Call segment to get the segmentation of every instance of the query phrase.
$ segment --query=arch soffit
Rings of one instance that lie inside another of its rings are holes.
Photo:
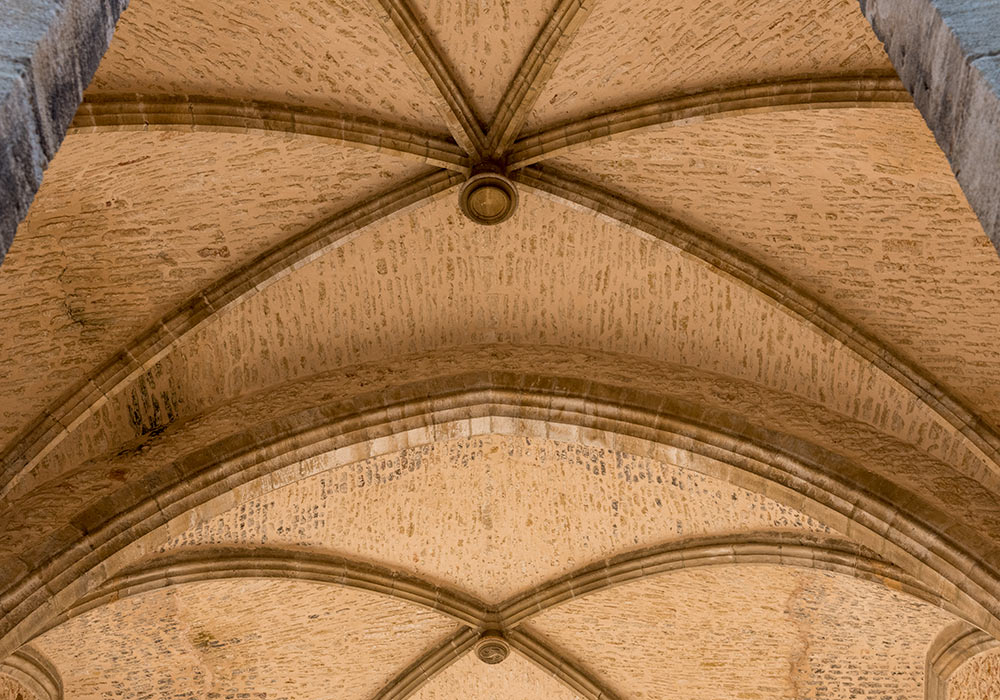
[[[176,550],[147,558],[116,574],[49,624],[48,631],[64,621],[120,599],[178,585],[207,581],[247,578],[292,579],[359,589],[405,600],[442,613],[469,627],[513,629],[549,608],[646,577],[706,566],[768,564],[829,571],[884,585],[961,616],[950,603],[899,568],[878,558],[875,554],[846,540],[784,533],[747,533],[682,540],[627,553],[580,569],[519,594],[498,605],[489,605],[458,591],[376,565],[312,551],[252,545],[215,546]]]
[[[355,208],[318,225],[209,288],[140,337],[35,421],[4,456],[0,492],[7,494],[20,476],[35,468],[61,441],[81,428],[101,408],[174,351],[194,330],[202,328],[224,310],[234,307],[381,218],[411,209],[428,198],[441,197],[462,180],[458,173],[441,171],[413,181],[371,203]],[[723,276],[755,289],[768,301],[840,346],[846,346],[864,367],[872,367],[887,378],[889,387],[902,387],[906,401],[921,404],[931,413],[928,417],[965,444],[976,465],[949,452],[948,459],[971,470],[967,477],[1000,487],[996,466],[998,438],[984,422],[938,387],[923,373],[892,355],[885,347],[767,270],[748,262],[737,253],[676,225],[665,218],[627,203],[597,188],[533,167],[522,170],[517,176],[522,183],[547,196],[590,208],[632,229],[670,244]]]
[[[61,678],[56,668],[40,651],[29,645],[24,645],[16,650],[0,663],[0,673],[8,675],[35,695],[40,700],[63,700],[63,687]]]
[[[583,568],[493,606],[447,588],[364,562],[357,562],[316,552],[251,546],[214,547],[172,551],[151,557],[117,574],[56,619],[45,632],[56,628],[61,622],[124,598],[184,584],[245,578],[289,579],[359,589],[421,605],[455,619],[461,626],[456,634],[436,645],[398,675],[375,697],[398,698],[408,697],[431,678],[467,653],[485,630],[502,629],[511,647],[582,696],[595,699],[612,697],[600,680],[589,675],[575,662],[538,639],[524,623],[556,605],[650,577],[710,566],[773,565],[828,571],[880,584],[958,614],[944,599],[903,572],[850,542],[832,538],[801,537],[787,533],[748,533],[737,535],[691,539],[628,553]]]
[[[759,442],[677,418],[666,403],[648,409],[626,403],[629,397],[618,391],[612,401],[572,396],[568,386],[553,385],[542,391],[543,379],[525,379],[527,387],[504,387],[493,381],[483,388],[455,389],[443,395],[424,385],[410,389],[418,399],[386,406],[383,400],[366,413],[357,400],[349,402],[349,414],[331,421],[332,410],[309,413],[313,423],[289,432],[286,421],[233,438],[182,459],[90,508],[25,559],[46,562],[33,577],[22,578],[0,601],[6,610],[4,643],[24,642],[48,626],[47,621],[90,591],[111,572],[130,562],[126,546],[131,542],[148,552],[156,540],[185,530],[195,508],[199,518],[210,517],[259,492],[262,481],[301,478],[301,461],[324,452],[350,462],[370,456],[374,447],[391,450],[448,436],[490,433],[544,435],[551,429],[557,440],[597,440],[636,455],[655,457],[661,449],[686,451],[699,457],[682,465],[771,497],[825,522],[907,570],[925,587],[951,602],[964,618],[986,629],[1000,629],[994,609],[996,576],[987,566],[926,524],[812,464],[766,445],[766,436],[757,435]]]
[[[987,652],[1000,646],[1000,641],[978,628],[963,621],[958,621],[944,628],[931,644],[927,654],[925,678],[925,700],[947,700],[949,679],[960,667],[977,655]]]
[[[550,16],[504,96],[499,118],[490,134],[483,133],[466,98],[429,35],[405,0],[378,0],[381,22],[432,95],[455,140],[469,153],[485,153],[498,144],[512,141],[521,123],[590,8],[577,0],[562,0]],[[201,311],[193,325],[183,311],[164,320],[138,341],[144,348],[127,348],[41,416],[5,455],[0,492],[4,492],[11,478],[37,460],[99,406],[108,396],[137,374],[163,356],[172,340],[217,312],[203,292],[184,308]],[[997,464],[1000,439],[981,419],[938,387],[915,367],[909,366],[876,341],[868,337],[761,266],[750,262],[749,273],[734,275],[829,334],[830,328],[847,326],[846,344],[914,393],[962,434],[993,465]],[[739,110],[739,99],[752,100],[742,108],[757,109],[754,99],[774,100],[777,93],[792,95],[791,102],[836,105],[844,101],[892,103],[903,99],[892,79],[847,79],[832,89],[839,97],[816,85],[765,86],[772,94],[722,92],[706,104],[687,104],[708,114],[724,112],[730,108],[710,106],[735,101],[733,108]],[[524,176],[521,181],[577,205],[582,204],[634,227],[638,217],[637,208],[629,204],[615,212],[608,204],[608,195],[588,186],[588,192],[574,197],[564,178],[557,187],[532,173]],[[651,117],[654,123],[669,122],[672,109],[658,102],[596,117],[582,131],[640,127]],[[250,266],[260,275],[262,266],[273,273],[252,287],[262,287],[281,275],[285,266],[302,264],[295,254],[276,257],[274,249]],[[680,248],[701,258],[705,249],[719,246],[706,237],[693,234],[699,245],[687,241]],[[721,258],[733,258],[734,252],[723,249]],[[711,249],[707,258],[718,257]]]

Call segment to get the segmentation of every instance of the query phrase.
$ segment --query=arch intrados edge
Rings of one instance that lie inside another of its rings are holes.
[[[468,651],[478,635],[489,629],[501,629],[514,649],[573,690],[591,698],[607,697],[602,683],[535,638],[522,624],[556,606],[654,577],[713,566],[774,565],[831,572],[875,583],[941,608],[961,618],[961,612],[891,564],[864,553],[862,549],[843,539],[814,537],[803,538],[792,533],[747,533],[739,535],[693,538],[626,553],[555,578],[494,606],[426,580],[371,564],[313,551],[250,545],[189,549],[156,554],[115,575],[54,621],[40,635],[77,616],[130,597],[189,584],[250,578],[300,581],[365,591],[415,604],[448,616],[462,625],[460,631],[400,672],[375,698],[406,697]]]
[[[845,540],[834,537],[805,537],[790,533],[751,533],[690,538],[628,552],[581,568],[514,595],[498,605],[489,605],[460,591],[366,561],[359,561],[321,552],[260,545],[223,545],[174,550],[145,558],[118,572],[36,634],[42,635],[66,621],[119,600],[180,585],[245,578],[297,580],[361,590],[410,602],[450,617],[458,623],[479,628],[512,629],[553,607],[647,578],[703,567],[739,565],[776,565],[833,572],[876,583],[962,617],[962,612],[905,572]]]
[[[539,393],[540,379],[526,378],[525,383],[535,390],[476,389],[430,397],[426,385],[416,389],[417,402],[375,409],[366,417],[355,412],[338,421],[278,434],[274,439],[242,438],[214,446],[212,459],[197,454],[164,468],[164,473],[126,490],[132,506],[112,502],[102,503],[73,521],[81,536],[48,558],[49,563],[3,598],[6,610],[4,643],[15,646],[30,639],[51,619],[100,582],[121,563],[123,548],[154,531],[183,531],[193,508],[203,517],[226,510],[239,500],[241,488],[254,489],[253,482],[317,454],[335,452],[374,439],[406,434],[432,440],[439,429],[452,436],[455,428],[443,424],[457,419],[471,435],[473,421],[483,433],[485,415],[489,433],[526,429],[532,418],[551,416],[562,426],[577,426],[582,436],[605,430],[615,435],[615,449],[646,457],[657,444],[670,446],[708,457],[694,469],[764,494],[827,523],[895,563],[961,610],[964,618],[985,629],[1000,630],[996,614],[995,581],[980,564],[945,538],[896,508],[816,470],[793,457],[744,439],[669,416],[666,405],[648,409],[600,400],[597,396],[569,397],[564,389]],[[65,531],[53,538],[60,544],[66,541]]]
[[[927,652],[925,666],[925,700],[948,700],[948,685],[952,676],[967,662],[979,655],[1000,647],[1000,641],[966,621],[957,621],[943,628],[932,642]]]
[[[40,700],[63,700],[63,685],[59,672],[49,659],[38,650],[30,645],[23,645],[0,662],[0,673],[12,678],[23,687],[31,692]]]
[[[224,310],[263,289],[381,219],[413,209],[448,192],[462,182],[461,174],[441,170],[411,181],[368,202],[323,221],[203,290],[140,336],[74,389],[70,390],[23,431],[4,456],[0,482],[0,496],[8,493],[17,476],[31,469],[63,439],[105,403],[165,356],[183,337]],[[870,363],[952,426],[984,462],[997,467],[1000,457],[1000,438],[985,421],[909,363],[774,272],[714,240],[596,186],[566,177],[556,171],[529,166],[513,174],[517,181],[539,193],[574,207],[584,207],[642,234],[651,235],[717,271],[748,286]],[[972,474],[979,481],[992,474],[1000,491],[1000,473]]]
[[[253,131],[340,142],[352,147],[385,152],[468,175],[472,161],[463,148],[446,139],[408,127],[363,117],[280,103],[188,95],[150,95],[130,93],[95,93],[86,95],[66,134],[148,131],[187,131],[199,133],[245,133]],[[519,137],[511,146],[506,167],[515,170],[579,149],[642,131],[747,115],[854,108],[873,109],[899,109],[913,106],[909,95],[895,78],[845,75],[833,78],[782,80],[717,89],[622,107],[562,123]]]

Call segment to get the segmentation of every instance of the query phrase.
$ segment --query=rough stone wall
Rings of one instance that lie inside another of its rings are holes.
[[[765,497],[682,468],[605,449],[523,437],[486,435],[422,446],[336,468],[330,454],[311,460],[319,473],[238,505],[218,518],[196,525],[170,542],[166,549],[239,543],[287,547],[320,547],[351,558],[374,561],[495,602],[600,559],[673,540],[746,531],[800,531],[827,534],[831,531],[807,516]]]
[[[885,44],[889,57],[948,158],[959,182],[994,245],[1000,249],[1000,180],[997,176],[997,164],[1000,160],[1000,34],[1000,4],[992,0],[859,0],[862,9]]]
[[[36,695],[28,691],[15,680],[5,675],[0,674],[0,700],[38,700]]]
[[[310,700],[371,698],[403,665],[456,628],[454,621],[417,605],[371,593],[295,581],[240,580],[198,583],[138,596],[91,611],[40,637],[36,645],[62,671],[66,700]]]
[[[43,171],[59,146],[88,84],[108,46],[115,24],[129,0],[5,0],[0,5],[0,157],[0,263],[9,248],[18,224],[24,216],[41,182]]]
[[[485,700],[489,698],[545,698],[549,700],[581,700],[579,696],[571,691],[554,678],[517,653],[513,653],[503,663],[492,666],[482,663],[472,655],[465,656],[430,681],[412,696],[412,700]]]
[[[582,661],[620,697],[647,700],[662,698],[728,700],[923,700],[924,654],[929,640],[950,617],[945,613],[873,583],[854,581],[833,573],[752,566],[720,566],[647,578],[557,606],[532,619],[532,629],[553,646]]]
[[[947,700],[983,700],[1000,697],[1000,649],[996,649],[973,658],[956,671],[949,681]]]

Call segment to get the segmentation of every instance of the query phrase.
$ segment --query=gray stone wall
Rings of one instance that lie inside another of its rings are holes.
[[[10,247],[18,224],[24,216],[41,182],[44,169],[58,148],[87,86],[108,46],[116,23],[128,0],[3,0],[0,4],[0,263]]]
[[[1000,93],[1000,0],[859,0],[862,9],[886,47],[891,61],[947,156],[965,194],[994,245],[1000,250]]]

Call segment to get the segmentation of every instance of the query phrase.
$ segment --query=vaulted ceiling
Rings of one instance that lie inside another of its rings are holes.
[[[0,651],[34,655],[37,680],[0,672],[0,698],[54,695],[56,672],[65,698],[458,698],[502,696],[608,698],[923,698],[925,656],[935,636],[958,620],[1000,634],[1000,261],[855,0],[535,0],[357,0],[311,1],[133,0],[0,271]],[[494,227],[474,223],[459,210],[459,188],[482,161],[502,169],[519,191],[514,215]],[[474,649],[481,634],[503,634],[511,653],[500,664],[483,664]],[[966,689],[999,682],[993,656],[955,676]]]

